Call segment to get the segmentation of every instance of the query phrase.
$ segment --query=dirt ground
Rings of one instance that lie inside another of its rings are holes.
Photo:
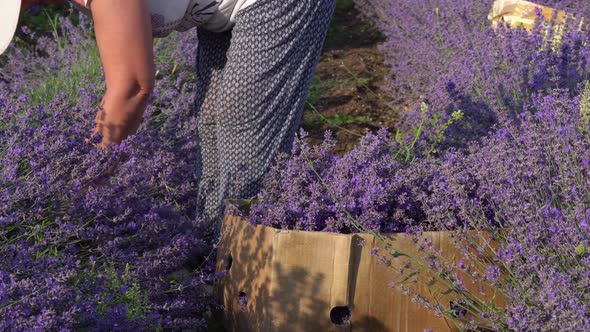
[[[341,154],[355,146],[359,138],[367,129],[374,130],[382,127],[395,128],[396,112],[387,102],[391,99],[379,89],[389,70],[383,63],[383,57],[377,46],[383,41],[383,36],[368,22],[364,21],[360,14],[354,7],[352,0],[339,0],[324,47],[323,53],[311,86],[302,124],[302,128],[310,133],[309,141],[313,144],[320,143],[326,130],[332,130],[337,141],[336,153]]]

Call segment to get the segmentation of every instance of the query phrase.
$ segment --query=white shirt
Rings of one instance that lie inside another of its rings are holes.
[[[246,8],[258,0],[148,0],[152,21],[152,30],[154,37],[164,37],[174,30],[181,31],[185,31],[197,26],[201,26],[206,29],[211,31],[218,32],[230,30],[235,25],[235,17],[239,10]],[[87,6],[90,0],[70,0],[73,4],[87,7],[80,9],[89,14]]]
[[[216,32],[225,31],[230,30],[235,23],[235,17],[239,10],[243,9],[254,3],[257,0],[219,0],[216,2],[221,2],[218,7],[216,12],[213,16],[210,21],[206,22],[203,26],[205,29]],[[194,0],[190,2],[196,1],[200,1],[198,0]]]

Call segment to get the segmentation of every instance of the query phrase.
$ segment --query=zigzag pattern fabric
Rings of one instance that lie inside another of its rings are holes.
[[[258,0],[253,4],[237,13],[235,26],[232,31],[218,33],[198,29],[199,43],[197,59],[197,73],[198,79],[195,105],[201,149],[199,191],[198,213],[204,213],[204,220],[212,227],[211,232],[218,232],[223,210],[223,200],[229,198],[248,198],[256,195],[261,186],[263,177],[279,153],[289,153],[295,133],[299,126],[312,77],[315,70],[335,6],[335,0]]]

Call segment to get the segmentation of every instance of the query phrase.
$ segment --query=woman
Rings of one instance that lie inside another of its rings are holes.
[[[102,137],[99,147],[117,144],[137,131],[154,85],[153,37],[163,36],[174,29],[182,31],[197,26],[199,43],[197,58],[197,87],[194,110],[197,117],[201,159],[199,185],[199,208],[211,234],[218,233],[225,198],[247,198],[256,195],[261,185],[261,180],[278,153],[289,151],[301,118],[307,93],[335,5],[336,0],[71,0],[90,11],[94,20],[97,43],[104,68],[107,89],[96,117],[96,126],[93,133]],[[24,0],[22,4],[58,2],[62,1]]]

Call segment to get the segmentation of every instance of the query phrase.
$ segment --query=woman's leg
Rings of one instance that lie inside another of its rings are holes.
[[[258,0],[253,4],[237,14],[222,79],[215,100],[215,114],[218,163],[217,196],[210,201],[209,214],[218,232],[223,210],[223,200],[229,198],[248,198],[257,194],[261,186],[263,177],[279,152],[290,152],[294,135],[300,123],[310,83],[320,54],[335,5],[335,0]]]
[[[222,79],[231,37],[231,32],[214,33],[200,28],[198,34],[199,45],[197,51],[196,67],[197,73],[197,82],[194,109],[198,120],[199,152],[199,158],[197,167],[198,180],[197,217],[206,227],[212,223],[211,211],[216,211],[217,205],[217,193],[219,173],[216,128],[217,101],[223,89]]]

